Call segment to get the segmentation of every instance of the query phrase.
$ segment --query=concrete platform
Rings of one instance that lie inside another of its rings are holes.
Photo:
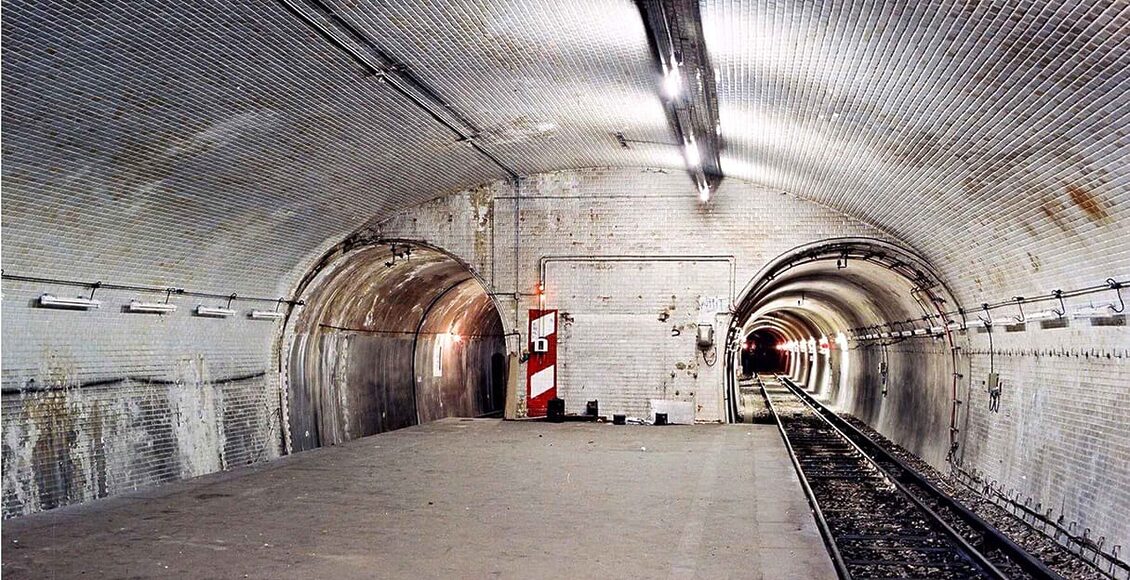
[[[122,577],[249,578],[834,578],[834,572],[775,427],[762,425],[644,427],[570,423],[560,425],[479,420],[446,420],[292,456],[267,465],[199,478],[125,496],[8,521],[3,524],[3,574],[5,578]]]

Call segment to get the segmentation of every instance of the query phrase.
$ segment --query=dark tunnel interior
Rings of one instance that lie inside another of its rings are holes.
[[[783,373],[787,368],[787,352],[778,347],[785,342],[782,336],[768,328],[759,328],[748,334],[745,339],[741,353],[741,367],[743,376],[750,376],[756,373]]]

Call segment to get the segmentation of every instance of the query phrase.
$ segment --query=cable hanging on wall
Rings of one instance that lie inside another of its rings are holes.
[[[993,322],[989,315],[989,304],[983,303],[982,308],[985,313],[985,317],[978,316],[987,330],[989,345],[989,360],[990,368],[986,386],[989,399],[988,409],[993,412],[999,412],[1001,389],[999,377],[995,371],[995,350],[993,342]]]

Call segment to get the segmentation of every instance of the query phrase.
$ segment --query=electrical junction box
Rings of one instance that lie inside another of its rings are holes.
[[[697,336],[696,340],[698,348],[705,350],[711,348],[714,344],[714,328],[712,324],[705,324],[699,323],[697,329]]]
[[[996,393],[1000,392],[999,374],[994,372],[988,375],[987,385],[987,389],[989,393]]]

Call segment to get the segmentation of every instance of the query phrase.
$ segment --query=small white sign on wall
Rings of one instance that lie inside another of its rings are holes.
[[[701,324],[714,324],[716,314],[728,312],[725,297],[703,296],[699,298],[699,317],[698,322]]]

